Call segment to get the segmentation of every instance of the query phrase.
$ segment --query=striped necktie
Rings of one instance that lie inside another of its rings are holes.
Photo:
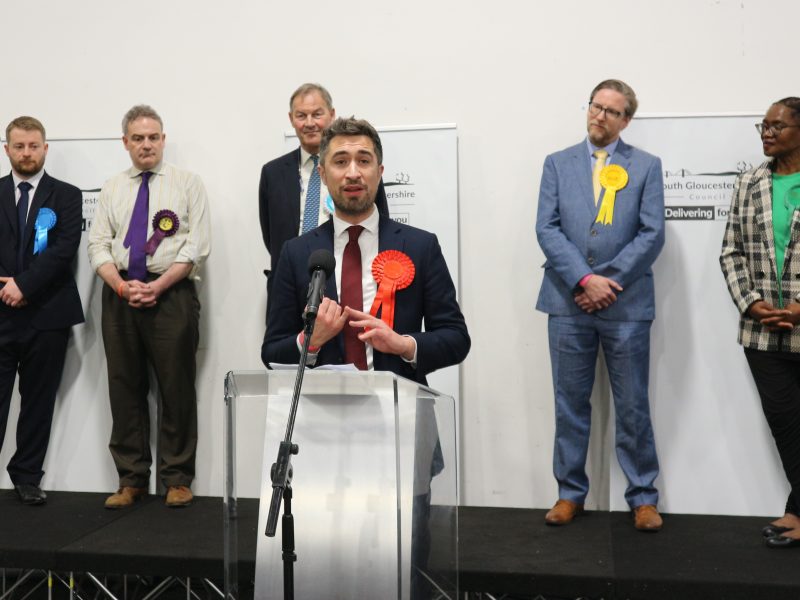
[[[312,156],[313,162],[313,166],[308,186],[303,216],[303,220],[302,233],[305,233],[318,226],[318,222],[320,207],[321,182],[318,167],[319,156]]]

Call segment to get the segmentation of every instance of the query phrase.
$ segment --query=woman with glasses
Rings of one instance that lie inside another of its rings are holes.
[[[800,98],[789,96],[772,104],[761,123],[755,124],[768,160],[756,168],[739,175],[735,183],[731,208],[723,240],[720,262],[732,298],[741,314],[738,340],[742,346],[761,399],[762,407],[776,444],[790,488],[784,516],[775,520],[761,531],[769,548],[800,548]]]

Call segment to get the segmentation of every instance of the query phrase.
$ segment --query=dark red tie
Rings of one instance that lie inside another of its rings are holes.
[[[342,306],[348,306],[359,311],[363,311],[363,301],[361,255],[358,239],[364,228],[360,226],[352,226],[347,229],[349,236],[349,240],[344,250],[342,262],[341,301]],[[351,327],[349,322],[345,324],[344,332],[345,361],[351,363],[361,370],[367,369],[365,344],[357,336],[361,330]]]

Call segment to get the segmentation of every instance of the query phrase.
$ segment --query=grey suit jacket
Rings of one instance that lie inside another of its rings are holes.
[[[573,299],[579,282],[586,274],[593,273],[613,279],[623,287],[616,302],[595,314],[599,317],[614,320],[652,320],[655,316],[655,305],[652,266],[664,244],[664,204],[661,160],[656,157],[620,141],[609,163],[621,165],[628,174],[628,184],[617,192],[612,225],[595,222],[604,195],[595,206],[590,160],[586,141],[546,157],[540,188],[536,230],[539,243],[546,257],[544,276],[536,308],[552,315],[577,315],[583,313]]]

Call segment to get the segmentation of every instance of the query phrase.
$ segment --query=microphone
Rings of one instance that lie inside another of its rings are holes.
[[[308,270],[311,280],[309,284],[306,307],[303,317],[306,322],[315,319],[324,293],[327,279],[333,275],[335,267],[335,259],[332,253],[325,249],[319,249],[310,254],[308,265]]]

